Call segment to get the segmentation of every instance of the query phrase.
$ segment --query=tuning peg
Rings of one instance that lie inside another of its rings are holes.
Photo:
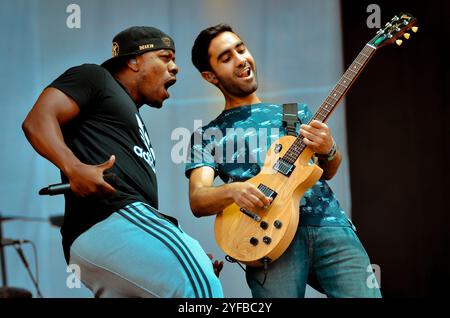
[[[402,40],[398,39],[394,42],[399,46],[404,42]]]
[[[405,39],[409,39],[410,38],[410,34],[408,33],[404,33],[404,35],[403,35]]]
[[[410,29],[415,33],[418,31],[418,27],[416,26],[414,26]]]

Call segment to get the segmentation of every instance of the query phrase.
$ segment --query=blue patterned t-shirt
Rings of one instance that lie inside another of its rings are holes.
[[[277,104],[260,103],[251,105],[242,106],[224,111],[207,125],[194,132],[191,138],[191,151],[184,171],[188,178],[192,170],[204,166],[208,166],[214,169],[215,175],[220,177],[224,183],[247,180],[258,174],[264,164],[265,157],[270,146],[273,142],[287,133],[282,123],[283,107]],[[300,225],[323,226],[352,226],[345,213],[341,208],[335,195],[325,180],[321,179],[306,192],[300,202]],[[298,117],[301,123],[308,123],[313,116],[305,104],[298,104]],[[298,134],[300,125],[297,125]]]

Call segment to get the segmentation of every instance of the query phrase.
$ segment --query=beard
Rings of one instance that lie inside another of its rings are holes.
[[[150,103],[152,104],[147,104],[149,107],[158,109],[162,108],[163,105],[160,103]]]
[[[143,104],[149,106],[149,107],[158,109],[162,108],[164,100],[163,102],[153,99],[145,99],[143,102]]]
[[[220,82],[219,87],[224,93],[237,97],[245,97],[249,95],[250,95],[256,91],[258,87],[258,83],[256,73],[256,71],[252,69],[252,71],[254,74],[253,80],[249,83],[241,84],[241,85],[235,82],[237,81],[233,81],[228,79],[219,79]]]

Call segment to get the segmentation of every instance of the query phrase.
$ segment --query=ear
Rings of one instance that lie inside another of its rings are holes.
[[[127,61],[127,63],[128,67],[134,71],[137,72],[139,69],[138,63],[138,59],[135,57],[131,58]]]
[[[201,72],[202,77],[207,81],[215,85],[217,85],[219,81],[214,73],[210,71],[203,71],[205,72]]]

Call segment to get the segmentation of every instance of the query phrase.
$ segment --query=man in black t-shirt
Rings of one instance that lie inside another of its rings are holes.
[[[71,68],[55,80],[43,91],[22,125],[25,134],[36,151],[56,165],[61,171],[62,181],[70,183],[71,191],[65,195],[65,220],[61,231],[66,262],[80,267],[82,282],[99,297],[223,297],[221,286],[208,257],[197,242],[180,229],[176,219],[158,212],[157,184],[155,170],[155,157],[146,128],[138,110],[143,104],[160,109],[165,99],[169,98],[168,88],[175,83],[178,70],[175,60],[175,49],[173,40],[160,30],[150,27],[131,27],[117,34],[112,41],[113,57],[101,65],[87,64]],[[117,182],[111,186],[102,177],[106,170],[117,175]]]

